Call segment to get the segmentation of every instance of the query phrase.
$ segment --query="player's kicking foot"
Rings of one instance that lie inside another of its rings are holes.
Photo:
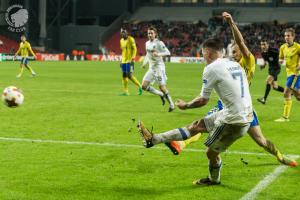
[[[165,101],[164,96],[160,96],[162,103],[163,107],[165,105]]]
[[[298,163],[294,160],[287,157],[283,155],[282,159],[280,159],[282,160],[278,159],[279,162],[285,165],[292,166],[290,167],[294,167],[298,166]]]
[[[263,104],[267,103],[266,102],[265,98],[263,96],[262,98],[258,98],[257,101]]]
[[[150,148],[150,147],[154,146],[153,141],[152,143],[153,135],[148,129],[146,129],[142,121],[139,121],[137,127],[140,134],[144,141],[144,145],[146,148]]]
[[[19,74],[15,77],[17,78],[21,78],[21,74]]]
[[[285,117],[282,117],[273,121],[278,122],[289,122],[290,120],[289,119]]]
[[[208,178],[204,178],[202,179],[201,179],[193,181],[194,186],[195,185],[204,186],[216,185],[220,185],[222,183],[220,182],[216,182],[212,181]]]
[[[142,95],[143,91],[142,87],[139,87],[138,91],[138,95]]]
[[[174,155],[179,155],[182,149],[180,143],[182,141],[172,141],[169,143],[165,143],[165,144],[171,151]]]
[[[32,77],[35,77],[36,75],[36,73],[34,71],[32,74]]]

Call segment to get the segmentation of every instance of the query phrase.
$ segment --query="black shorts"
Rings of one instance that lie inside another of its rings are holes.
[[[269,75],[270,75],[274,77],[274,81],[277,81],[278,76],[280,73],[281,69],[280,68],[272,69],[274,68],[269,68]]]

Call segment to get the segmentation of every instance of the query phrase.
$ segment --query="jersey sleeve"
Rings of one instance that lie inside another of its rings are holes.
[[[160,41],[159,44],[159,49],[158,56],[169,56],[170,55],[170,51],[168,49],[162,41]]]
[[[284,59],[284,56],[283,51],[284,47],[282,44],[279,51],[279,59]]]
[[[206,99],[209,99],[212,91],[216,82],[217,78],[216,74],[217,75],[212,69],[208,69],[206,67],[203,73],[203,82],[201,91],[200,96]]]

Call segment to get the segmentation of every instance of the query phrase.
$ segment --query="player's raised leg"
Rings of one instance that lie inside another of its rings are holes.
[[[174,155],[179,155],[181,151],[185,148],[190,144],[199,140],[202,134],[201,133],[197,133],[199,134],[195,135],[188,139],[183,141],[172,141],[169,143],[165,143],[166,145],[171,151]],[[221,100],[220,99],[217,101],[217,105],[213,108],[207,113],[207,116],[211,115],[223,109],[223,104]]]
[[[263,147],[266,151],[275,156],[280,163],[291,166],[296,166],[298,165],[296,161],[285,156],[279,151],[275,144],[269,140],[265,138],[260,128],[258,118],[255,112],[253,112],[254,118],[252,122],[248,131],[248,133],[251,137],[259,146]]]

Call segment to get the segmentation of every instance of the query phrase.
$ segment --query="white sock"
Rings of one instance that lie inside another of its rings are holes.
[[[174,102],[173,104],[172,98],[169,93],[166,93],[165,96],[171,107],[174,107]]]
[[[160,91],[150,86],[149,85],[146,89],[146,91],[150,92],[151,93],[156,95],[163,96],[164,94]]]
[[[189,131],[188,131],[186,127],[184,127],[182,128],[175,129],[162,133],[158,134],[154,134],[153,137],[153,141],[152,139],[153,144],[165,143],[167,142],[176,141],[180,141],[185,140],[191,137],[191,135]]]
[[[209,164],[209,179],[214,182],[220,182],[220,172],[222,165],[222,161],[220,160],[219,164],[216,166],[211,166],[213,165]]]

